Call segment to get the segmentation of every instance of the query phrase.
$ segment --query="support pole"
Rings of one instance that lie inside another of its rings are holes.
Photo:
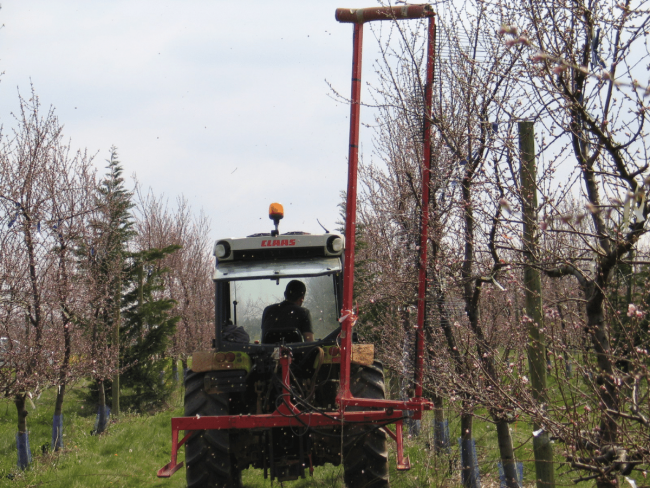
[[[542,330],[543,326],[541,279],[539,271],[536,267],[538,251],[537,196],[534,133],[534,127],[532,122],[525,121],[518,124],[521,162],[520,172],[521,182],[521,196],[523,212],[524,287],[525,293],[526,313],[530,320],[528,330],[529,334],[528,351],[529,373],[531,378],[532,394],[541,409],[545,409],[547,402],[545,338]],[[553,452],[548,433],[542,432],[533,438],[537,488],[554,488]],[[537,431],[542,428],[539,422],[534,422],[534,430]]]
[[[335,13],[336,21],[354,24],[350,126],[348,169],[348,181],[346,197],[346,206],[344,272],[342,323],[341,337],[341,361],[340,384],[337,400],[343,407],[343,400],[351,398],[350,387],[350,365],[352,328],[356,319],[353,310],[354,260],[356,224],[358,148],[359,144],[360,104],[362,62],[363,23],[373,21],[387,21],[424,18],[429,16],[429,39],[427,73],[427,80],[431,69],[431,83],[427,83],[430,97],[432,93],[433,57],[433,48],[435,25],[433,8],[427,4],[420,5],[407,5],[396,7],[377,7],[358,9],[338,8]],[[426,157],[425,167],[428,167],[430,157]],[[425,117],[425,124],[430,123],[430,117]],[[429,102],[426,109],[430,111],[431,103]],[[423,338],[419,345],[423,349]],[[421,396],[421,378],[419,396]]]
[[[121,285],[122,281],[121,274],[121,258],[120,260],[119,275],[117,281],[114,299],[115,303],[113,335],[113,343],[116,350],[116,370],[113,376],[111,388],[112,398],[112,410],[114,418],[120,415],[120,376],[119,372],[120,364],[120,336],[121,314]]]
[[[362,55],[363,23],[355,23],[353,37],[352,90],[351,98],[350,117],[349,157],[348,180],[346,199],[345,247],[344,264],[343,308],[342,315],[348,317],[342,322],[341,341],[341,358],[340,387],[337,399],[343,399],[351,396],[349,383],[352,327],[354,325],[353,308],[354,261],[356,222],[358,147],[359,141],[360,95],[361,89]]]
[[[427,60],[423,125],[423,137],[422,186],[421,225],[418,291],[418,303],[416,341],[415,393],[415,399],[422,397],[423,361],[424,351],[424,325],[426,313],[427,268],[428,262],[428,234],[429,212],[431,167],[431,140],[432,100],[435,46],[435,20],[433,16],[429,18],[428,28]]]

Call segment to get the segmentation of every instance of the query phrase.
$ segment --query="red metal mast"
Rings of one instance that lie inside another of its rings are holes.
[[[357,178],[360,112],[363,24],[355,22],[353,37],[352,92],[350,114],[349,160],[348,179],[346,198],[346,218],[345,235],[346,243],[344,261],[343,306],[342,317],[347,317],[343,320],[341,335],[341,363],[339,399],[349,398],[351,394],[349,388],[352,328],[356,318],[353,312],[354,258],[356,224]]]
[[[432,103],[435,45],[435,25],[434,18],[430,16],[428,28],[427,59],[425,94],[425,110],[423,123],[424,139],[422,173],[421,233],[419,267],[418,304],[416,350],[415,393],[415,398],[420,398],[422,394],[423,360],[424,352],[424,327],[426,308],[427,272],[428,229],[430,190],[431,162],[431,137]]]
[[[422,193],[422,213],[418,302],[418,321],[416,335],[416,382],[415,401],[422,397],[422,369],[423,361],[427,250],[431,140],[431,115],[435,34],[434,12],[430,5],[409,5],[400,7],[379,7],[360,9],[350,9],[340,8],[336,10],[336,18],[339,22],[354,23],[351,103],[348,181],[346,200],[345,256],[341,343],[342,353],[339,398],[342,407],[352,398],[349,385],[352,328],[356,319],[353,309],[354,267],[356,219],[358,154],[362,53],[363,23],[372,21],[429,18],[427,50],[427,66],[425,92],[424,135],[424,143],[422,173],[423,188]]]

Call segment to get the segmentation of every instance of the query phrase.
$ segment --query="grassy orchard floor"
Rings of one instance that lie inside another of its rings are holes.
[[[90,436],[95,420],[95,412],[93,406],[84,402],[81,387],[75,387],[68,393],[64,407],[64,435],[65,449],[59,453],[42,453],[41,446],[50,445],[52,412],[55,396],[51,389],[34,401],[35,409],[28,405],[28,422],[33,463],[27,471],[21,472],[16,469],[16,417],[15,406],[7,400],[0,401],[0,487],[139,487],[185,487],[184,469],[168,479],[157,479],[155,471],[169,461],[171,438],[170,417],[183,415],[179,395],[174,398],[174,407],[152,415],[123,414],[117,422],[111,422],[105,434],[98,436]],[[407,440],[407,448],[413,467],[409,472],[396,473],[394,451],[391,443],[390,479],[392,487],[458,486],[460,481],[457,468],[450,478],[447,474],[450,459],[445,456],[435,457],[427,446],[433,443],[430,429],[425,428],[419,438]],[[481,460],[481,471],[483,486],[498,486],[497,462],[499,453],[490,447],[495,445],[494,428],[477,421],[477,443]],[[297,488],[323,486],[342,487],[342,467],[327,466],[315,470],[314,477],[284,485]],[[264,480],[262,470],[246,470],[244,474],[244,486],[252,488],[266,488],[271,486],[270,481]],[[457,437],[457,423],[452,420],[451,430],[452,440]],[[458,459],[458,448],[456,444],[452,448],[451,459]],[[520,452],[520,458],[530,458],[530,453]],[[531,472],[527,462],[526,475],[529,480]],[[520,435],[515,431],[515,437],[519,440]]]
[[[46,445],[49,450],[51,439],[51,427],[55,394],[51,389],[34,401],[35,409],[28,405],[29,414],[27,418],[33,461],[32,466],[23,473],[16,469],[17,456],[15,439],[16,427],[16,410],[13,403],[5,400],[0,403],[0,487],[30,487],[34,486],[61,487],[100,487],[111,486],[130,487],[145,486],[184,487],[184,479],[160,480],[155,476],[156,470],[168,461],[171,431],[169,419],[174,415],[181,415],[183,410],[179,407],[156,415],[144,415],[124,414],[119,421],[109,425],[106,434],[92,437],[90,433],[94,426],[96,412],[93,407],[82,401],[79,388],[73,388],[66,396],[64,407],[64,439],[65,449],[59,453],[42,453],[41,446]],[[8,479],[7,475],[14,476],[13,480]]]
[[[0,487],[142,487],[185,487],[185,474],[183,469],[169,479],[158,479],[154,473],[169,461],[171,432],[170,417],[183,415],[179,394],[173,399],[173,408],[151,415],[123,414],[118,421],[110,423],[105,434],[98,436],[89,435],[95,423],[95,408],[83,400],[82,387],[74,387],[67,393],[64,405],[64,436],[65,449],[59,453],[42,453],[41,445],[50,446],[52,413],[55,397],[54,389],[46,391],[40,398],[34,400],[35,409],[28,405],[29,414],[27,419],[33,460],[31,467],[22,473],[16,469],[16,412],[14,404],[7,400],[0,401]],[[442,469],[435,464],[447,465],[448,461],[435,458],[428,449],[422,449],[431,440],[429,435],[422,435],[415,441],[407,441],[407,448],[415,469],[405,473],[396,473],[394,452],[391,452],[391,486],[398,487],[457,485],[458,476],[446,481]],[[327,466],[315,469],[314,477],[285,484],[290,487],[342,487],[342,467]],[[270,480],[264,480],[262,470],[246,470],[244,474],[244,486],[252,488],[271,488]]]
[[[22,473],[16,469],[16,411],[12,402],[4,400],[0,403],[0,487],[140,487],[185,487],[185,474],[183,469],[169,479],[158,479],[154,473],[169,461],[171,438],[170,417],[183,415],[179,397],[175,399],[176,407],[151,415],[123,414],[117,422],[111,422],[105,434],[98,436],[89,435],[96,421],[93,407],[82,400],[81,389],[77,387],[68,392],[64,408],[64,436],[65,449],[59,453],[42,453],[41,446],[50,445],[52,412],[55,396],[51,389],[34,401],[35,409],[28,405],[28,424],[33,461],[31,467]],[[415,468],[407,473],[395,473],[394,452],[391,461],[391,480],[394,487],[430,486],[442,483],[442,476],[437,484],[435,471],[429,460],[429,452],[412,443],[408,449]],[[341,487],[343,475],[340,467],[328,466],[315,469],[314,477],[285,484],[291,487]],[[271,486],[270,480],[264,480],[262,470],[246,470],[244,474],[244,486],[266,488]],[[417,443],[424,442],[424,435]]]
[[[118,421],[110,423],[105,434],[98,436],[90,436],[95,420],[95,408],[83,400],[82,387],[73,387],[66,396],[64,407],[64,436],[65,449],[59,453],[42,453],[41,446],[50,446],[52,416],[55,394],[53,388],[34,401],[35,409],[28,405],[29,415],[27,419],[34,464],[23,473],[16,469],[16,411],[13,402],[0,400],[0,487],[161,487],[172,488],[185,486],[184,468],[169,479],[158,479],[154,473],[168,461],[171,447],[171,417],[182,415],[180,390],[174,397],[170,409],[153,414],[123,414]],[[450,420],[451,452],[449,456],[435,456],[429,446],[433,445],[430,415],[423,420],[421,436],[406,440],[406,450],[410,457],[413,469],[407,472],[396,472],[394,443],[390,442],[390,478],[392,488],[441,487],[460,487],[457,439],[460,435],[457,414],[447,410],[446,415]],[[475,418],[474,429],[483,488],[499,486],[498,471],[499,454],[494,426]],[[532,427],[522,422],[511,425],[517,459],[524,462],[525,487],[534,487],[534,471],[531,438]],[[327,466],[315,469],[314,477],[284,484],[290,488],[319,487],[342,487],[342,467]],[[251,470],[243,472],[244,486],[250,488],[271,488],[270,480],[264,480],[262,470]],[[562,475],[566,468],[559,468],[556,472],[557,486],[576,486],[571,481],[577,474]],[[639,473],[635,477],[639,488],[648,484]],[[556,460],[560,461],[561,445],[555,444]],[[588,482],[577,486],[594,486]],[[450,463],[452,467],[452,474],[448,475]],[[183,459],[182,449],[179,458]]]

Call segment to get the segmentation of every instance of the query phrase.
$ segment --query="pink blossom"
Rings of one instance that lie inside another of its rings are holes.
[[[537,62],[541,62],[548,58],[548,56],[547,54],[540,51],[531,57],[531,61],[537,63]]]
[[[505,24],[502,24],[498,31],[497,30],[498,35],[510,34],[514,36],[518,36],[518,31],[517,27]]]
[[[611,78],[611,73],[607,71],[603,70],[599,75],[599,78],[603,80],[610,80]]]
[[[636,306],[634,304],[630,304],[629,303],[628,308],[627,316],[630,317],[634,316],[637,310]]]

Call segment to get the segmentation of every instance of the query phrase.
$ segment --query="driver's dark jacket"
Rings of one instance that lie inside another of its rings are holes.
[[[262,338],[264,338],[267,332],[272,329],[277,329],[294,328],[299,330],[303,335],[306,333],[313,333],[312,327],[311,316],[309,310],[294,303],[286,301],[266,307],[263,313],[262,320]]]

